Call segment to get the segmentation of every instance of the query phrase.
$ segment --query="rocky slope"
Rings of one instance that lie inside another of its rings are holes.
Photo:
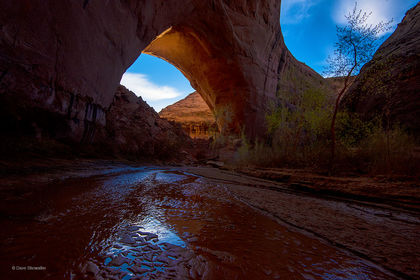
[[[5,107],[6,111],[2,112],[9,120],[3,124],[9,129],[28,126],[42,133],[68,141],[94,143],[100,136],[94,134],[106,125],[106,111],[113,102],[114,94],[122,75],[142,52],[161,57],[176,66],[188,78],[195,89],[200,92],[213,111],[219,112],[218,125],[224,131],[239,132],[244,126],[249,136],[264,135],[264,117],[279,88],[288,88],[288,80],[283,80],[279,85],[279,77],[292,72],[298,79],[322,84],[322,78],[306,66],[296,61],[285,47],[279,21],[281,0],[246,1],[208,0],[203,1],[183,0],[124,1],[18,0],[19,1],[0,1],[0,96],[8,104],[13,104],[13,108]],[[301,91],[302,85],[293,89]],[[29,120],[22,124],[21,119]]]
[[[362,69],[356,80],[343,101],[347,107],[354,111],[359,113],[368,119],[379,115],[391,120],[393,122],[398,122],[409,129],[416,134],[420,136],[420,3],[406,13],[406,15],[395,31],[380,47],[375,54],[371,62],[367,63]]]
[[[189,95],[185,98],[173,104],[166,107],[159,112],[160,117],[170,121],[176,122],[181,124],[184,130],[190,137],[208,139],[213,132],[217,131],[217,127],[215,123],[215,118],[208,106],[202,98],[199,93],[195,92]]]
[[[87,127],[84,132],[80,143],[70,141],[65,137],[60,137],[60,130],[66,129],[66,119],[57,114],[40,111],[34,111],[27,114],[18,109],[8,99],[0,103],[2,109],[0,114],[5,115],[1,119],[2,126],[9,129],[2,130],[0,137],[2,144],[0,150],[0,157],[5,159],[26,156],[30,154],[37,156],[64,157],[84,156],[93,157],[111,157],[124,158],[136,160],[140,159],[185,160],[193,160],[185,150],[192,148],[192,141],[180,126],[172,124],[161,118],[147,103],[123,86],[119,86],[114,94],[113,102],[103,113],[105,126],[85,120],[83,125]],[[39,128],[38,125],[40,118],[50,130],[46,131]],[[6,112],[13,112],[16,119],[11,118]],[[92,118],[96,117],[97,112],[93,111]],[[81,120],[72,119],[77,123]]]
[[[176,158],[182,150],[182,147],[188,147],[192,145],[191,141],[181,128],[173,125],[163,119],[145,102],[123,86],[119,86],[114,96],[114,100],[106,114],[106,118],[105,137],[101,137],[97,140],[110,147],[114,154],[137,158],[147,158],[151,157],[160,158]],[[105,141],[100,139],[106,139]]]

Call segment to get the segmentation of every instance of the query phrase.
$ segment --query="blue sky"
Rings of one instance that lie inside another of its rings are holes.
[[[295,57],[308,65],[319,73],[323,72],[328,55],[332,54],[336,37],[336,25],[345,24],[344,15],[351,11],[354,6],[354,0],[282,0],[281,25],[286,45]],[[189,82],[174,66],[162,60],[152,56],[142,54],[123,76],[121,83],[140,96],[158,112],[163,108],[183,98],[194,91]],[[397,24],[401,21],[407,10],[417,4],[419,0],[358,0],[358,7],[368,12],[372,12],[370,23],[375,24],[381,21],[394,20],[392,29],[384,36],[389,36],[395,29]]]

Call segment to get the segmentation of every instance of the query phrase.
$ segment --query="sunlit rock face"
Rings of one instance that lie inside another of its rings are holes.
[[[320,76],[294,59],[285,46],[280,27],[280,0],[229,1],[225,0],[155,0],[147,1],[129,0],[123,1],[75,0],[16,0],[18,1],[0,1],[0,91],[3,104],[14,104],[9,115],[18,120],[26,118],[30,125],[46,131],[45,125],[37,120],[38,112],[43,112],[49,118],[59,119],[60,133],[55,127],[47,129],[53,137],[68,138],[77,141],[95,141],[95,127],[106,125],[108,108],[113,101],[114,94],[122,75],[142,52],[160,57],[175,65],[190,81],[193,86],[202,96],[208,105],[218,116],[218,126],[222,131],[239,133],[243,128],[249,136],[263,136],[265,132],[265,116],[279,89],[288,89],[288,81],[278,82],[283,73],[289,73],[302,82],[306,80],[322,83]],[[292,90],[301,91],[303,86],[296,86]]]
[[[406,15],[393,34],[383,43],[375,54],[373,59],[363,67],[355,82],[344,99],[343,102],[348,108],[359,113],[363,116],[368,119],[378,116],[388,117],[384,116],[389,110],[389,117],[392,122],[397,122],[420,136],[420,44],[419,40],[420,36],[420,3],[406,13]]]
[[[188,133],[191,138],[196,138],[207,139],[214,135],[219,130],[215,124],[216,120],[212,112],[199,93],[195,92],[189,95],[185,98],[173,104],[166,107],[159,112],[160,117],[180,124],[186,133]]]

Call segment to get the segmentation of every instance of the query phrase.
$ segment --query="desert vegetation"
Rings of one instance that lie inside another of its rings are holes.
[[[381,34],[389,29],[391,22],[381,22],[374,26],[366,24],[370,14],[357,9],[357,2],[352,12],[346,16],[347,26],[337,27],[337,41],[334,55],[329,58],[325,74],[342,78],[342,85],[338,92],[332,92],[329,87],[309,85],[293,77],[288,77],[297,87],[306,88],[302,94],[298,95],[289,90],[278,90],[278,103],[272,105],[266,117],[267,125],[267,140],[263,141],[258,140],[251,142],[242,134],[242,144],[238,151],[236,159],[236,164],[276,167],[310,167],[330,173],[345,172],[380,174],[395,174],[418,175],[420,161],[415,152],[418,141],[406,128],[391,118],[392,95],[391,97],[393,82],[387,79],[393,61],[392,57],[383,61],[371,69],[375,75],[365,75],[369,89],[382,101],[381,109],[371,113],[368,118],[353,112],[341,102],[350,86],[353,75],[357,75],[363,66],[370,61],[379,45]]]
[[[334,110],[334,97],[320,89],[309,89],[301,96],[283,96],[281,105],[273,108],[271,113],[267,115],[268,131],[268,140],[251,142],[242,134],[242,144],[238,151],[236,163],[240,165],[252,165],[270,167],[280,167],[313,168],[327,172],[329,168],[331,156],[330,151],[331,139],[330,135],[331,121]],[[416,175],[419,165],[419,159],[415,157],[416,139],[398,123],[392,124],[383,121],[381,114],[371,120],[364,120],[358,114],[342,109],[337,113],[336,126],[336,137],[335,172],[350,172],[380,174],[399,174]]]

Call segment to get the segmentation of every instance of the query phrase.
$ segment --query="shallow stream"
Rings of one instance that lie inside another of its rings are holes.
[[[28,202],[28,213],[1,218],[1,250],[2,274],[8,279],[385,279],[390,278],[370,263],[280,223],[235,199],[224,186],[201,177],[171,169],[146,167],[130,171],[87,178],[67,179],[46,187],[42,194]],[[31,265],[40,269],[29,271]]]

